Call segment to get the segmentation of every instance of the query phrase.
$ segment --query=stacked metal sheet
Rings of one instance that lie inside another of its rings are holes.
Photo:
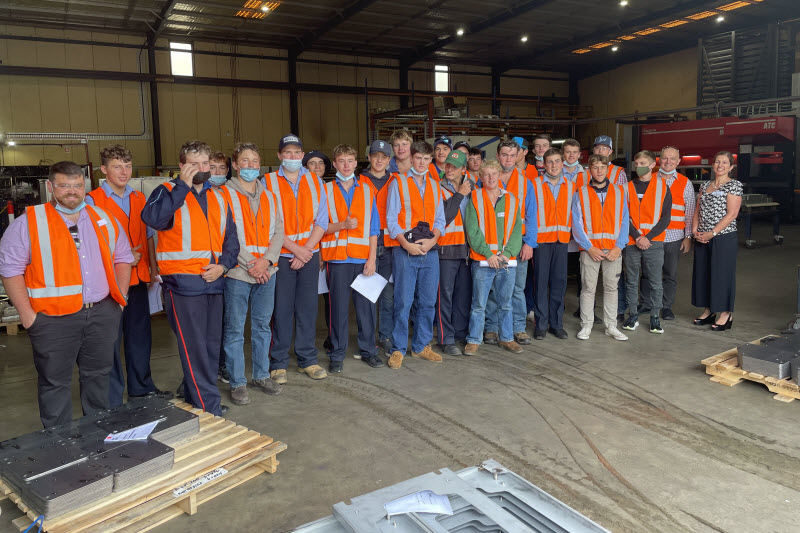
[[[29,507],[49,519],[135,485],[170,470],[174,461],[174,450],[169,444],[185,439],[199,431],[199,420],[197,416],[158,398],[146,398],[132,401],[114,410],[98,412],[67,424],[32,433],[0,443],[0,476],[22,499]],[[156,429],[146,439],[131,441],[107,441],[106,436],[141,426],[156,421]]]
[[[781,337],[772,337],[764,339],[759,345],[747,344],[741,346],[737,349],[740,368],[744,370],[781,379],[790,378],[792,361],[800,356],[800,335],[788,335]]]

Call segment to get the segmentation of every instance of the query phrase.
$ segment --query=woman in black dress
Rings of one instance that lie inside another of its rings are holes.
[[[693,321],[695,325],[712,324],[711,329],[715,331],[723,331],[731,328],[735,294],[736,260],[738,245],[736,218],[739,212],[743,191],[742,183],[729,177],[734,163],[733,154],[724,150],[715,155],[713,166],[713,178],[701,186],[693,219],[693,235],[696,241],[693,269],[692,302],[694,306],[704,308],[703,313]]]

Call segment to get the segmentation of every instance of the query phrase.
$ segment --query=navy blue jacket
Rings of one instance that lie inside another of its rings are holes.
[[[163,185],[158,186],[150,196],[141,214],[142,220],[150,227],[158,231],[163,231],[171,229],[174,223],[174,213],[183,206],[187,194],[192,193],[207,217],[207,192],[205,188],[199,193],[180,179],[172,179],[174,186],[171,191]],[[200,275],[190,274],[162,275],[164,288],[171,290],[178,294],[186,296],[194,296],[210,294],[222,294],[224,289],[224,276],[220,277],[212,283],[205,282]],[[226,230],[222,246],[222,251],[216,262],[230,269],[236,267],[239,250],[239,243],[233,218],[230,210],[227,215]],[[213,258],[209,264],[215,263]]]

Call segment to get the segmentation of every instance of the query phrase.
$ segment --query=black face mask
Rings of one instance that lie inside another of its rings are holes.
[[[209,180],[211,176],[211,172],[209,170],[204,172],[198,172],[193,176],[192,180],[193,184],[198,185],[202,184]]]

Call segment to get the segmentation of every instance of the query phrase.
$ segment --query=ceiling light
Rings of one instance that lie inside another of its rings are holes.
[[[588,53],[592,51],[593,50],[585,48],[581,48],[579,49],[574,50],[570,53],[577,54],[583,54]]]
[[[528,41],[528,37],[527,35],[523,35],[521,38],[521,42],[525,43],[526,42]]]
[[[456,32],[457,35],[460,36],[464,35],[465,31],[463,28],[459,28]]]
[[[725,20],[725,17],[721,15],[716,18],[716,22],[720,23],[721,22]]]
[[[15,146],[16,144],[16,142],[12,140],[8,140],[10,141],[7,141],[7,145],[10,146]]]
[[[615,45],[610,49],[614,52],[618,51],[619,47],[616,45]]]
[[[620,6],[624,6],[623,7],[628,5],[628,0],[621,0],[619,4]]]
[[[261,10],[265,12],[269,11],[269,6],[265,4],[261,8]]]

